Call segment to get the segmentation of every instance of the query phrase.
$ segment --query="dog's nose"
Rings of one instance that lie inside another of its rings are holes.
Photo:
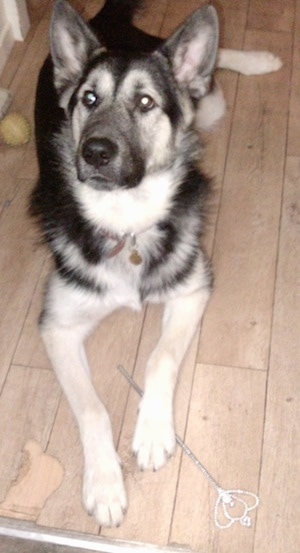
[[[118,151],[118,146],[109,139],[107,138],[91,137],[83,144],[82,151],[82,156],[87,163],[96,167],[101,167],[109,164],[112,159],[117,155]]]

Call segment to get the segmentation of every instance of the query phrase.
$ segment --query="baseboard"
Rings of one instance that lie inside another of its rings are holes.
[[[4,26],[0,31],[0,74],[1,74],[4,67],[9,56],[9,55],[14,43],[14,39],[11,28],[10,24],[7,22]]]
[[[108,539],[92,535],[42,527],[30,522],[0,517],[0,551],[7,553],[88,553],[92,552],[107,553],[191,553],[191,550],[180,546],[159,547],[154,545]],[[154,528],[153,538],[155,541],[155,530]]]
[[[8,110],[10,104],[12,100],[12,94],[7,90],[0,87],[0,121],[2,120]]]

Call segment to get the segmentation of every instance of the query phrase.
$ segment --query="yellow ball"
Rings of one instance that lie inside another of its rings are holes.
[[[26,144],[30,140],[31,129],[29,121],[22,115],[18,113],[8,113],[0,122],[0,133],[5,144],[15,146]]]

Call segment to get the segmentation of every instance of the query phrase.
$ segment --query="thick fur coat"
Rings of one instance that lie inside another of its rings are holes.
[[[163,302],[165,306],[161,337],[147,364],[144,390],[132,446],[140,469],[159,469],[174,452],[173,395],[180,363],[199,324],[211,290],[212,277],[210,267],[199,241],[202,232],[204,203],[209,183],[198,167],[201,145],[195,127],[209,128],[223,115],[225,107],[222,92],[213,81],[215,65],[243,71],[252,64],[252,72],[272,71],[280,66],[279,61],[270,54],[218,51],[218,21],[215,9],[210,5],[196,11],[165,43],[132,27],[131,18],[139,3],[133,0],[109,0],[88,27],[65,0],[58,0],[55,5],[50,30],[51,54],[41,70],[36,97],[36,132],[40,177],[31,199],[31,212],[39,221],[43,235],[53,254],[55,269],[49,280],[40,323],[41,333],[50,359],[76,418],[82,441],[84,457],[83,498],[86,509],[93,514],[101,525],[120,525],[127,507],[127,499],[119,459],[114,446],[108,413],[93,388],[83,342],[102,318],[123,305],[139,310],[143,302]]]

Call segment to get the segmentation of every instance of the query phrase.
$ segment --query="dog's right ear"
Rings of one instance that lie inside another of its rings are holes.
[[[72,8],[66,0],[57,0],[54,6],[50,28],[50,44],[51,54],[54,66],[54,84],[59,93],[64,92],[69,86],[76,85],[81,76],[87,61],[92,52],[100,48],[99,41],[76,11]]]
[[[219,32],[218,19],[215,8],[211,5],[206,5],[193,13],[186,21],[163,45],[161,50],[168,59],[170,63],[175,79],[180,87],[189,91],[190,95],[196,99],[206,95],[209,89],[211,77],[215,66],[218,49]]]

